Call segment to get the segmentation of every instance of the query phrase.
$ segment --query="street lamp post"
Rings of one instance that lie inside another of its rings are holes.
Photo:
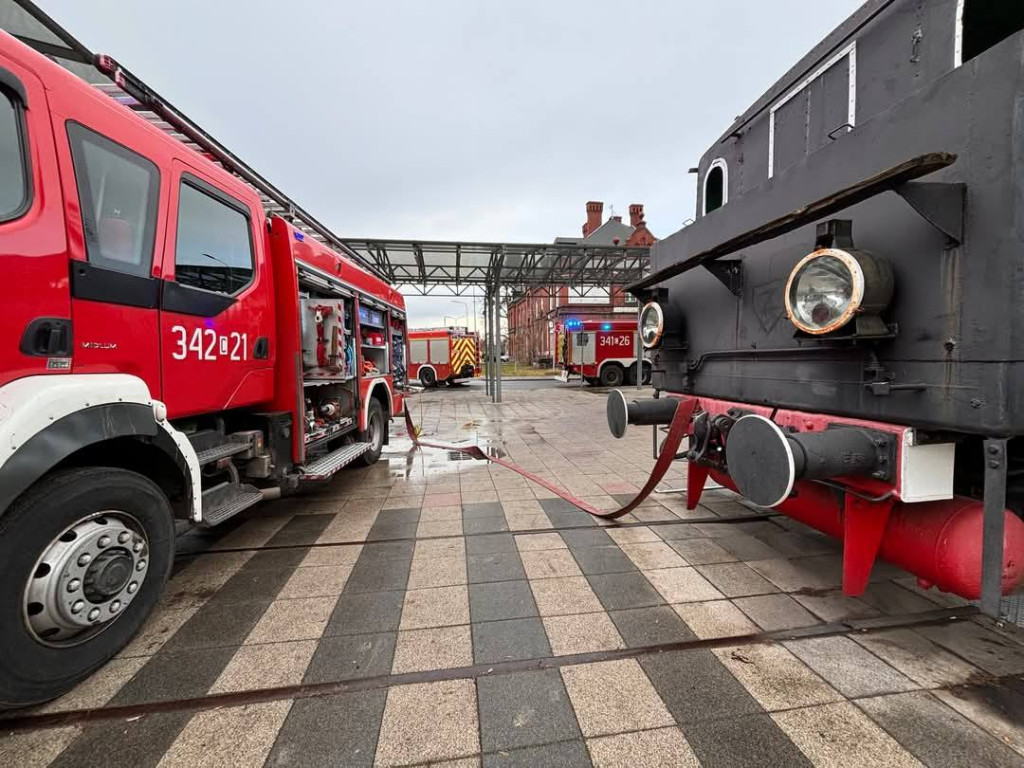
[[[456,303],[462,305],[465,309],[466,316],[467,318],[471,316],[469,306],[467,302],[454,300],[450,300],[450,303]],[[473,330],[475,334],[477,330],[477,321],[475,309],[475,296],[474,299],[474,307],[472,315],[473,321]]]

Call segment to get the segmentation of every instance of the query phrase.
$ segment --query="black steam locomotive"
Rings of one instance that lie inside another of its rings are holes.
[[[921,581],[975,599],[984,591],[989,606],[1024,581],[1024,397],[1024,2],[1005,0],[870,0],[823,40],[731,125],[699,161],[696,221],[654,247],[652,275],[629,288],[645,303],[639,329],[653,360],[653,382],[660,399],[698,398],[691,429],[689,501],[695,505],[708,475],[749,497],[844,539],[844,588],[851,594],[862,592],[876,554],[915,572]],[[615,393],[609,403],[609,421],[617,434],[629,423],[668,423],[674,402],[630,401]]]

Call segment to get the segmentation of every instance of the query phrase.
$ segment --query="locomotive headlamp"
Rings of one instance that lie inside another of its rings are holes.
[[[638,328],[641,341],[644,347],[649,349],[655,347],[660,341],[664,332],[664,314],[660,305],[656,302],[649,302],[642,309],[639,316]]]
[[[890,303],[893,291],[893,278],[891,265],[886,261],[863,251],[834,248],[820,248],[802,259],[790,273],[785,292],[785,302],[788,317],[799,330],[812,335],[827,334],[843,327],[859,313],[878,314]]]

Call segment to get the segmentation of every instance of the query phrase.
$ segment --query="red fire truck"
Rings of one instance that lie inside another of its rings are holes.
[[[347,463],[374,463],[388,440],[388,420],[402,411],[406,319],[403,298],[308,214],[277,202],[285,197],[112,59],[98,56],[95,67],[114,82],[94,87],[0,31],[0,446],[0,706],[22,705],[54,698],[114,656],[142,625],[160,596],[172,566],[176,519],[210,527],[259,502],[328,478]]]
[[[561,381],[568,381],[570,376],[580,375],[587,383],[612,387],[636,383],[636,348],[637,324],[635,319],[625,320],[566,319],[559,330],[558,360],[562,368]],[[651,371],[649,360],[643,359],[643,383],[649,383]]]
[[[410,329],[409,334],[409,379],[418,379],[425,388],[433,387],[443,381],[451,385],[480,375],[480,345],[479,334],[470,332],[466,327],[444,327],[427,329]]]

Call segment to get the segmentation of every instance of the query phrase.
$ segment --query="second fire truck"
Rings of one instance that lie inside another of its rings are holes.
[[[0,647],[0,707],[41,702],[61,694],[113,657],[145,622],[167,583],[174,555],[176,520],[210,527],[257,503],[327,479],[348,463],[375,463],[388,439],[388,421],[402,410],[406,319],[403,298],[312,218],[281,202],[281,194],[113,60],[98,56],[95,66],[113,82],[96,88],[0,31],[0,382]]]
[[[588,384],[612,387],[636,383],[637,357],[637,327],[635,318],[624,320],[567,319],[559,332],[558,360],[562,368],[561,379],[566,382],[572,376],[581,376]],[[649,383],[651,373],[649,360],[645,358],[643,362],[643,383]]]
[[[478,335],[464,327],[443,327],[409,330],[409,378],[418,381],[426,388],[437,386],[441,381],[453,385],[480,375],[480,341]]]

